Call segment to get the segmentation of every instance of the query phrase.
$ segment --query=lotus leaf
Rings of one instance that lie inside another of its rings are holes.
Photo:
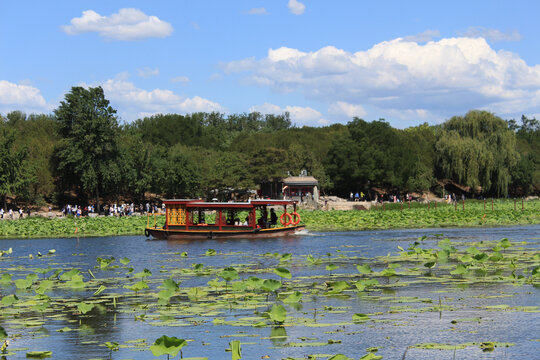
[[[0,304],[1,304],[5,306],[9,306],[17,302],[19,299],[15,294],[12,294],[5,296],[1,299]]]
[[[327,294],[337,294],[342,292],[350,287],[348,283],[345,281],[336,281],[334,282],[327,282],[328,290]]]
[[[238,360],[242,358],[241,353],[241,346],[240,341],[236,340],[234,340],[230,342],[230,346],[232,354],[232,360]]]
[[[354,322],[364,322],[370,320],[370,318],[368,315],[361,313],[355,313],[354,315],[353,313],[352,320]]]
[[[283,284],[279,281],[272,279],[265,279],[262,284],[262,288],[266,291],[270,292],[275,291],[281,287],[282,285]]]
[[[142,272],[137,273],[133,275],[136,278],[146,278],[152,276],[152,272],[149,270],[145,268]]]
[[[327,265],[326,264],[326,269],[327,271],[331,271],[335,270],[339,268],[340,267],[335,264],[331,263]]]
[[[295,292],[291,294],[286,298],[282,301],[285,303],[299,303],[302,297],[302,293],[298,291],[295,291]]]
[[[124,288],[137,292],[138,292],[144,289],[148,289],[149,287],[147,283],[143,280],[141,280],[132,285],[125,285]]]
[[[111,352],[114,351],[118,351],[119,349],[119,343],[115,342],[105,342],[104,344]]]
[[[86,314],[87,313],[93,309],[95,305],[90,303],[80,302],[77,306],[78,311],[82,314]]]
[[[369,265],[367,264],[362,264],[364,265],[359,265],[356,267],[359,273],[364,274],[368,274],[373,272]]]
[[[287,312],[285,308],[281,305],[274,304],[269,312],[267,312],[268,315],[271,320],[276,324],[281,324],[285,321],[287,316]]]
[[[77,269],[73,269],[60,275],[60,280],[62,280],[66,281],[71,280],[73,276],[81,274],[79,273],[81,272]]]
[[[176,282],[171,278],[164,280],[161,286],[162,288],[170,290],[175,291],[179,289],[179,283]]]
[[[226,281],[229,282],[238,278],[239,276],[237,270],[232,267],[228,267],[228,268],[223,269],[218,275]]]
[[[2,286],[6,286],[11,285],[12,281],[12,277],[10,274],[4,273],[0,278],[0,285]]]
[[[26,353],[26,357],[29,358],[38,358],[40,359],[50,357],[52,356],[52,352],[50,351],[31,351]]]
[[[378,360],[383,358],[382,356],[374,354],[375,353],[368,353],[360,358],[360,360]]]
[[[154,356],[169,355],[175,357],[180,351],[187,343],[186,340],[173,337],[169,337],[163,334],[163,336],[155,340],[154,344],[149,348]]]
[[[279,268],[274,269],[274,273],[279,276],[283,278],[290,279],[292,278],[291,272],[287,269],[278,267]]]

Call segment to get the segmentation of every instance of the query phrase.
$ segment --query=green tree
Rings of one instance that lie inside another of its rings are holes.
[[[87,192],[95,194],[97,211],[100,209],[100,193],[109,190],[112,184],[119,180],[117,162],[119,153],[117,145],[118,125],[116,115],[116,110],[111,107],[103,92],[101,87],[92,88],[72,87],[71,91],[65,95],[65,99],[55,111],[59,127],[59,132],[61,139],[56,153],[57,159],[57,169],[60,175],[65,176],[68,180],[68,184],[77,185]]]
[[[158,152],[154,153],[153,167],[154,171],[153,182],[153,188],[157,193],[162,194],[169,198],[189,198],[198,196],[201,191],[201,176],[195,161],[189,156],[181,145],[177,145],[171,148],[160,148]]]
[[[25,148],[28,149],[28,166],[32,169],[35,179],[25,191],[27,200],[43,205],[45,199],[51,199],[54,192],[54,179],[52,163],[52,159],[55,147],[58,141],[57,123],[53,115],[34,114],[27,116],[23,112],[15,111],[7,114],[7,121],[5,126],[16,132],[14,148],[19,149]]]
[[[516,132],[517,148],[520,156],[519,160],[511,172],[512,176],[512,189],[515,194],[526,195],[540,192],[540,122],[534,118],[530,119],[523,115],[521,119],[521,126],[514,120],[509,121],[509,128]]]
[[[456,116],[444,123],[437,135],[436,149],[437,153],[437,168],[440,176],[454,181],[460,184],[470,187],[472,192],[476,192],[480,187],[485,192],[506,196],[511,178],[510,169],[515,166],[518,160],[515,135],[512,131],[508,129],[508,124],[500,118],[488,112],[475,110],[469,112],[464,116]]]
[[[360,153],[358,144],[352,139],[349,132],[346,133],[336,138],[329,149],[325,165],[326,172],[333,182],[333,189],[335,194],[348,198],[349,191],[360,191],[359,184],[365,182],[359,166],[359,155]]]
[[[29,168],[26,160],[28,155],[27,149],[23,148],[18,150],[14,147],[15,139],[15,131],[2,127],[0,130],[0,194],[4,209],[7,210],[7,196],[19,195],[28,185],[33,179],[33,175]]]
[[[436,156],[435,151],[435,133],[433,128],[426,123],[415,127],[410,127],[401,132],[403,140],[403,154],[402,159],[399,165],[401,176],[405,185],[405,189],[410,192],[425,192],[430,190],[431,186],[435,183],[434,172],[435,160]]]

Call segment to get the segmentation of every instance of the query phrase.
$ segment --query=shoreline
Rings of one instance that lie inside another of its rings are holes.
[[[397,230],[443,228],[480,228],[505,227],[535,225],[540,225],[540,211],[535,208],[517,211],[507,209],[503,210],[487,211],[476,209],[454,211],[442,210],[410,209],[406,211],[393,210],[383,211],[347,211],[333,210],[329,211],[317,210],[313,211],[301,210],[299,212],[308,231],[325,232],[341,232],[387,230]],[[0,221],[0,241],[4,239],[59,238],[99,237],[114,236],[144,236],[144,232],[147,222],[147,217],[142,215],[118,217],[58,218],[45,218],[37,217]],[[163,221],[163,215],[156,217],[158,225]],[[153,223],[152,215],[149,224]]]

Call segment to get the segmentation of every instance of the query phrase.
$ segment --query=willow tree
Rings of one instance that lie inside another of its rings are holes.
[[[71,91],[65,95],[65,99],[55,111],[59,125],[60,143],[56,153],[58,171],[69,185],[81,186],[83,190],[95,194],[97,210],[99,211],[100,197],[100,191],[107,190],[114,183],[121,180],[117,162],[119,153],[117,145],[118,123],[115,115],[116,110],[111,107],[103,92],[101,87],[92,88],[72,87]]]
[[[489,192],[499,195],[507,195],[511,176],[510,169],[517,163],[519,156],[516,147],[515,134],[508,127],[507,122],[489,112],[476,110],[468,112],[465,116],[455,116],[443,124],[439,132],[436,144],[437,166],[441,176],[452,180],[462,185],[469,186],[474,192],[479,187],[485,192]]]

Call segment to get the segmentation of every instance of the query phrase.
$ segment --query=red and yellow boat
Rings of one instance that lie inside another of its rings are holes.
[[[145,236],[160,239],[174,240],[185,239],[243,238],[260,238],[279,237],[291,235],[305,228],[305,226],[300,224],[300,216],[296,211],[296,201],[290,200],[267,200],[261,199],[244,202],[205,202],[200,200],[186,199],[172,199],[163,201],[166,207],[165,222],[162,227],[158,227],[156,222],[151,226],[149,216],[145,232]],[[278,215],[274,210],[283,207],[283,212]],[[288,206],[292,206],[292,212],[287,212]]]

